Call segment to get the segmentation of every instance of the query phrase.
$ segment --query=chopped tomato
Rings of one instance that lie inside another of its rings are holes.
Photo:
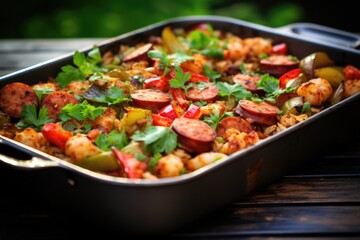
[[[169,118],[173,120],[176,118],[180,117],[180,115],[177,111],[172,104],[168,104],[168,105],[161,109],[158,114],[161,116]]]
[[[184,113],[183,117],[188,118],[197,119],[199,118],[201,114],[201,110],[200,107],[194,104],[191,104],[188,108],[186,112]]]
[[[282,55],[286,55],[287,53],[287,44],[285,43],[279,43],[281,44],[277,44],[273,46],[272,47],[272,53],[275,54]]]
[[[163,76],[158,76],[160,77],[149,78],[151,79],[147,79],[143,82],[145,83],[144,88],[149,89],[149,88],[156,89],[160,90],[161,91],[165,92],[169,90],[169,82],[167,78]]]
[[[172,96],[177,103],[178,103],[181,108],[186,109],[184,108],[188,107],[189,103],[186,99],[185,94],[182,90],[183,89],[177,88],[170,88]]]
[[[152,124],[156,126],[161,126],[168,127],[172,124],[173,120],[167,117],[162,116],[158,114],[152,114]]]
[[[47,123],[43,126],[42,131],[42,133],[46,140],[55,145],[63,149],[65,148],[65,145],[67,141],[72,135],[72,133],[63,129],[59,123]]]
[[[346,79],[360,79],[360,69],[359,69],[352,65],[347,65],[343,70],[343,72],[345,76]]]
[[[142,178],[142,176],[146,169],[146,163],[140,161],[136,159],[133,155],[122,152],[116,148],[112,148],[113,151],[117,159],[123,168],[125,173],[127,177],[131,179]]]
[[[284,89],[286,88],[286,86],[287,82],[299,76],[301,72],[301,69],[300,68],[296,68],[296,69],[291,70],[283,74],[279,79],[280,83],[280,87]]]

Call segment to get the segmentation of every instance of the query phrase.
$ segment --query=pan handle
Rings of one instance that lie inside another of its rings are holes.
[[[296,23],[292,24],[286,25],[285,26],[277,28],[280,32],[284,32],[297,35],[301,35],[303,37],[311,39],[316,39],[322,41],[339,45],[351,48],[358,48],[360,45],[360,34],[351,33],[346,31],[341,30],[325,26],[312,23]]]
[[[37,157],[33,157],[29,160],[21,160],[17,159],[7,156],[0,154],[0,161],[17,168],[28,169],[36,169],[52,167],[58,167],[59,165],[55,162],[50,161]]]
[[[2,152],[0,154],[0,162],[2,162],[14,167],[18,168],[27,169],[39,169],[51,167],[60,167],[59,163],[42,158],[37,154],[33,151],[27,150],[26,146],[22,147],[19,147],[20,143],[17,145],[12,142],[13,141],[4,137],[0,136],[0,147],[6,147],[1,149],[12,149],[9,147],[14,147],[13,150],[25,153],[29,153],[31,157],[30,159],[22,159],[22,160],[11,157],[6,155],[6,153]],[[4,151],[10,153],[12,150],[8,151]]]

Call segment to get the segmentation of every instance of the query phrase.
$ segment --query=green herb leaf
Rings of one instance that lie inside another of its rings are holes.
[[[211,69],[211,67],[205,64],[204,67],[204,75],[208,77],[209,77],[209,79],[213,82],[214,82],[219,78],[221,77],[221,74],[217,72],[216,71]]]
[[[56,78],[56,82],[58,83],[61,88],[63,88],[70,84],[70,82],[75,81],[85,80],[85,75],[78,69],[70,65],[66,65],[61,68],[62,72],[59,73]]]
[[[32,127],[39,131],[41,130],[45,123],[54,122],[54,120],[49,118],[48,115],[48,110],[46,107],[42,107],[39,111],[39,113],[37,116],[37,111],[35,106],[33,105],[27,105],[22,109],[21,116],[23,117],[17,124],[18,127],[23,128]]]
[[[171,87],[176,88],[180,88],[186,91],[188,87],[185,85],[190,78],[191,76],[190,72],[184,73],[180,66],[175,65],[175,78],[170,79],[169,83]]]
[[[219,94],[221,97],[225,97],[230,98],[230,96],[235,96],[236,100],[238,101],[242,99],[251,99],[252,97],[252,93],[244,88],[240,83],[230,84],[229,84],[225,82],[219,82],[216,84],[219,89]]]
[[[93,101],[102,103],[106,103],[109,105],[117,104],[123,102],[127,102],[131,101],[131,99],[127,97],[125,97],[125,94],[123,90],[115,86],[114,86],[109,89],[103,94],[96,97],[91,100]]]
[[[100,75],[108,70],[102,67],[102,61],[100,51],[98,47],[94,46],[92,50],[88,53],[88,57],[83,52],[75,51],[73,58],[73,62],[76,67],[69,65],[64,66],[60,69],[63,71],[58,74],[55,80],[62,88],[67,86],[70,82],[75,81],[83,81],[88,76],[96,73],[96,74]]]
[[[275,98],[284,93],[292,92],[294,90],[291,88],[283,89],[279,87],[279,83],[280,83],[279,79],[276,78],[268,74],[265,74],[261,76],[260,80],[256,83],[258,88],[263,90],[266,92],[265,97],[269,101],[275,102]]]
[[[47,88],[35,88],[34,91],[36,92],[39,102],[41,102],[42,96],[44,94],[48,94],[55,91],[53,90],[55,89]]]
[[[138,131],[137,131],[133,134],[131,138],[136,141],[143,141],[146,147],[147,151],[154,154],[159,153],[170,153],[176,148],[177,144],[177,137],[176,133],[171,130],[170,128],[158,126],[149,126],[144,132]]]
[[[105,110],[105,107],[100,107],[102,106],[96,107],[94,106],[89,104],[85,99],[82,103],[76,104],[68,104],[63,107],[62,110],[59,115],[60,120],[64,122],[69,120],[73,118],[79,121],[83,121],[86,119],[96,120],[95,119],[103,114]]]
[[[209,117],[204,117],[203,121],[210,125],[214,130],[218,127],[217,126],[222,119],[227,116],[233,116],[233,113],[231,112],[225,112],[224,114],[220,115],[217,107],[213,107],[214,112],[212,115],[211,113]]]
[[[102,133],[98,135],[95,141],[95,144],[102,150],[106,151],[110,151],[112,147],[114,147],[118,149],[120,149],[124,147],[129,144],[129,139],[126,134],[124,129],[120,132],[116,130],[113,130],[106,135],[105,133]]]

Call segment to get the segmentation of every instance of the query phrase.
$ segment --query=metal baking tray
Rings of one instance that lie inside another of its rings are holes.
[[[28,147],[22,144],[0,136],[0,173],[6,176],[7,184],[34,197],[44,199],[50,211],[58,212],[72,219],[76,218],[91,225],[106,226],[122,233],[151,234],[164,234],[176,231],[204,218],[209,214],[241,199],[254,190],[269,184],[284,175],[305,164],[311,164],[310,160],[313,156],[344,144],[360,132],[360,117],[357,112],[360,106],[360,93],[328,108],[306,120],[269,138],[264,139],[252,146],[231,155],[225,159],[202,168],[194,172],[177,177],[154,180],[134,180],[109,176],[90,171]],[[320,33],[327,32],[321,39],[310,36],[305,36],[294,30],[303,28],[299,25],[280,28],[271,28],[227,17],[213,16],[190,16],[166,20],[99,43],[100,51],[108,51],[121,43],[128,44],[146,40],[149,35],[159,35],[164,26],[184,27],[198,23],[208,22],[215,28],[231,32],[241,37],[249,37],[260,36],[270,38],[275,42],[286,42],[291,53],[300,58],[316,51],[325,51],[339,65],[360,65],[360,51],[356,49],[359,39],[356,35],[342,35],[329,29],[320,27]],[[49,76],[56,76],[62,66],[72,63],[73,53],[6,75],[0,79],[0,86],[17,81],[33,84],[47,80]],[[86,54],[93,46],[80,50]],[[336,34],[336,39],[330,38]]]

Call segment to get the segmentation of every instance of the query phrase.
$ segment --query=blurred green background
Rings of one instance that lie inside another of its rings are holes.
[[[312,22],[348,31],[358,32],[358,24],[353,24],[352,18],[356,16],[356,8],[349,6],[344,6],[347,1],[335,4],[310,1],[311,2],[264,0],[252,1],[216,0],[180,0],[176,1],[162,0],[89,0],[85,1],[63,0],[59,1],[34,0],[20,3],[16,1],[8,2],[10,6],[3,10],[0,16],[2,24],[1,38],[79,38],[88,37],[103,38],[112,37],[156,22],[175,17],[193,15],[218,15],[231,17],[272,27],[277,27],[297,22]]]

